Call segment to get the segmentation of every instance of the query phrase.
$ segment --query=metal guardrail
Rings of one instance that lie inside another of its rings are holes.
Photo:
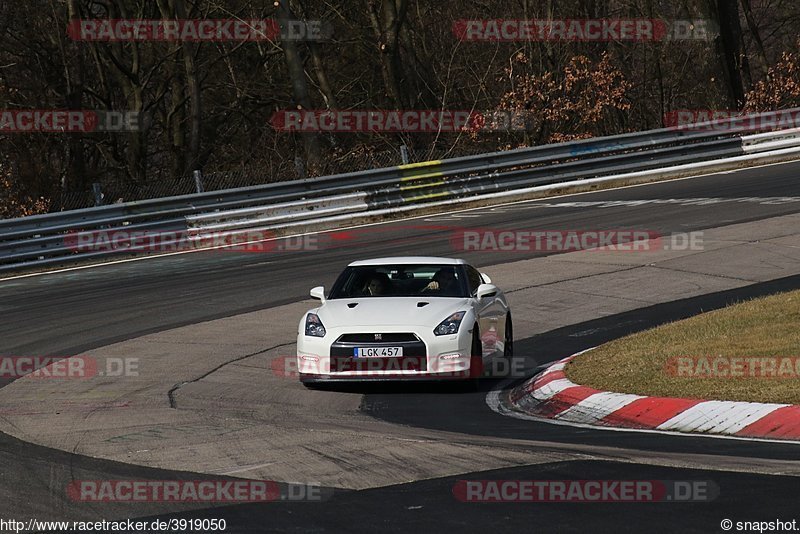
[[[750,157],[800,154],[800,128],[763,132],[745,129],[725,129],[726,125],[758,124],[735,117],[679,129],[663,129],[428,162],[258,186],[141,201],[0,221],[0,272],[68,264],[121,254],[132,254],[147,250],[134,239],[124,237],[139,232],[160,235],[162,245],[174,235],[200,240],[214,233],[294,227],[327,219],[334,220],[445,202],[449,204],[539,187],[590,181],[605,177],[650,173],[719,161],[733,161],[742,156]],[[117,233],[114,246],[95,251],[80,247],[81,238],[94,232]],[[800,110],[785,110],[795,116],[800,116]]]

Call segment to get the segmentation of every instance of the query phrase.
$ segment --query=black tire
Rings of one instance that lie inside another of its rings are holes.
[[[513,358],[514,353],[513,344],[513,324],[510,311],[508,312],[506,318],[505,334],[504,343],[504,358],[510,362]]]
[[[480,378],[483,373],[482,347],[478,325],[474,324],[473,333],[470,362],[469,376],[462,381],[461,387],[462,391],[469,392],[474,392],[479,390],[480,382]]]
[[[324,384],[312,379],[305,379],[301,378],[299,380],[304,387],[310,390],[319,390],[324,388]]]
[[[482,345],[479,331],[477,325],[474,326],[470,362],[470,379],[478,379],[483,373],[483,356]]]

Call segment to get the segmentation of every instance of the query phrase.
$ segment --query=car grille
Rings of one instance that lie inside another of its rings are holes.
[[[342,334],[331,346],[330,352],[331,360],[331,373],[354,371],[410,371],[423,372],[427,370],[427,353],[425,344],[413,333],[381,333],[381,339],[376,341],[374,333],[359,333],[357,334]],[[361,347],[379,347],[382,346],[399,346],[403,348],[403,356],[398,358],[354,358],[354,349]]]
[[[388,343],[416,342],[421,340],[413,333],[355,333],[353,334],[342,334],[337,340],[337,342],[348,343],[358,343],[379,344],[384,345]],[[381,339],[376,339],[375,335],[379,335]]]

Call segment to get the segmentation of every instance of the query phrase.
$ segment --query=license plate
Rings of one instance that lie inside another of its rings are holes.
[[[354,357],[357,358],[395,357],[403,357],[403,347],[375,347],[363,348],[354,348]]]

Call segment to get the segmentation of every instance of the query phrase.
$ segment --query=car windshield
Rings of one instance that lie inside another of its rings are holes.
[[[333,287],[329,299],[376,297],[416,297],[425,296],[448,297],[468,297],[469,293],[465,275],[459,265],[424,264],[416,265],[399,265],[375,265],[348,267],[339,277]]]

